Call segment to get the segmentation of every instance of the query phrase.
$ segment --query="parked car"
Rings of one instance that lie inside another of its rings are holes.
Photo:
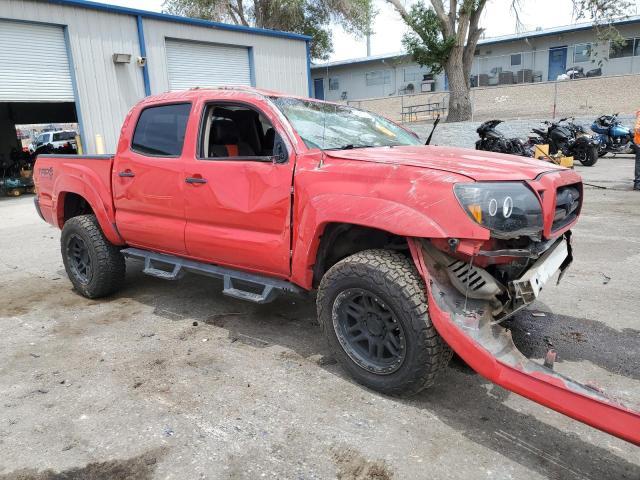
[[[70,130],[58,130],[40,133],[30,148],[31,153],[40,153],[58,151],[62,149],[69,150],[77,150],[76,140],[77,132]]]
[[[414,134],[381,116],[346,106],[245,88],[219,88],[174,92],[144,99],[126,115],[116,155],[76,156],[39,155],[36,162],[37,210],[46,221],[62,229],[61,248],[64,265],[73,286],[82,295],[95,299],[124,288],[125,256],[143,260],[146,274],[173,281],[187,271],[222,278],[225,295],[264,304],[281,291],[298,292],[317,290],[317,316],[336,359],[359,383],[388,394],[412,394],[432,385],[454,350],[474,369],[499,385],[572,417],[640,445],[640,416],[599,391],[554,372],[552,350],[543,367],[520,354],[501,322],[536,299],[544,285],[558,269],[563,273],[572,261],[570,233],[580,214],[583,192],[581,178],[576,172],[530,158],[455,148],[425,146]]]

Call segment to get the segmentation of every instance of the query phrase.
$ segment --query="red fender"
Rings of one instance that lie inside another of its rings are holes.
[[[52,210],[55,214],[54,222],[60,229],[64,225],[64,206],[65,194],[74,193],[85,199],[92,209],[106,238],[115,245],[124,245],[124,241],[120,236],[115,225],[115,213],[110,192],[110,185],[104,185],[103,175],[99,175],[95,170],[79,163],[66,165],[65,173],[56,178],[53,188],[53,195]],[[101,195],[95,187],[103,187],[104,195]],[[104,167],[110,170],[111,162],[104,162]],[[106,178],[110,180],[110,172],[106,174]]]
[[[326,226],[331,223],[347,223],[382,230],[401,236],[447,238],[444,230],[430,218],[411,207],[382,198],[366,198],[337,194],[314,196],[301,210],[301,216],[294,233],[292,272],[292,281],[310,290],[312,282],[312,273],[310,268],[315,262],[320,237]]]
[[[512,342],[510,333],[499,325],[493,325],[489,308],[474,308],[471,299],[465,315],[457,305],[464,305],[464,297],[444,281],[440,282],[438,272],[430,272],[425,261],[425,254],[418,240],[410,239],[409,246],[416,266],[425,282],[428,299],[429,315],[437,331],[447,343],[468,365],[485,378],[502,387],[577,420],[634,444],[640,446],[640,413],[626,407],[599,391],[572,380],[530,360],[520,353]]]

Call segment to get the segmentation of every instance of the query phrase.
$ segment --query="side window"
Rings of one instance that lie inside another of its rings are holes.
[[[221,104],[209,104],[206,108],[201,127],[200,143],[200,159],[228,159],[254,161],[266,161],[285,162],[287,157],[283,142],[279,137],[268,118],[258,111],[243,105]]]
[[[131,149],[143,155],[175,157],[181,155],[187,123],[191,107],[190,103],[182,103],[149,107],[143,110],[138,120],[134,133]]]

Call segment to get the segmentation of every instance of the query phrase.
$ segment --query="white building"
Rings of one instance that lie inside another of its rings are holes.
[[[81,0],[0,0],[0,164],[16,144],[15,124],[78,122],[85,153],[96,153],[95,134],[103,135],[107,151],[115,151],[121,123],[131,106],[147,95],[200,86],[231,84],[249,85],[300,95],[310,94],[309,37],[290,33],[244,27],[113,6]]]
[[[588,23],[484,39],[479,42],[472,70],[471,81],[472,86],[489,86],[519,83],[552,81],[572,67],[581,67],[585,75],[591,70],[602,75],[619,75],[640,73],[640,16],[634,16],[615,22],[617,29],[626,40],[622,48],[615,48],[607,42],[598,42],[592,24]],[[357,100],[432,91],[446,91],[448,87],[445,75],[430,75],[428,68],[421,68],[407,54],[397,53],[312,65],[313,97],[331,100]]]

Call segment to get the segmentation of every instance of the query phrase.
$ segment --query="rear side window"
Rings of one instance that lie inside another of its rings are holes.
[[[181,155],[186,128],[191,106],[189,103],[183,103],[151,107],[147,108],[141,113],[133,135],[132,148],[135,151],[144,155],[173,157]]]
[[[59,132],[53,134],[53,141],[58,141],[71,140],[75,139],[75,132]]]

